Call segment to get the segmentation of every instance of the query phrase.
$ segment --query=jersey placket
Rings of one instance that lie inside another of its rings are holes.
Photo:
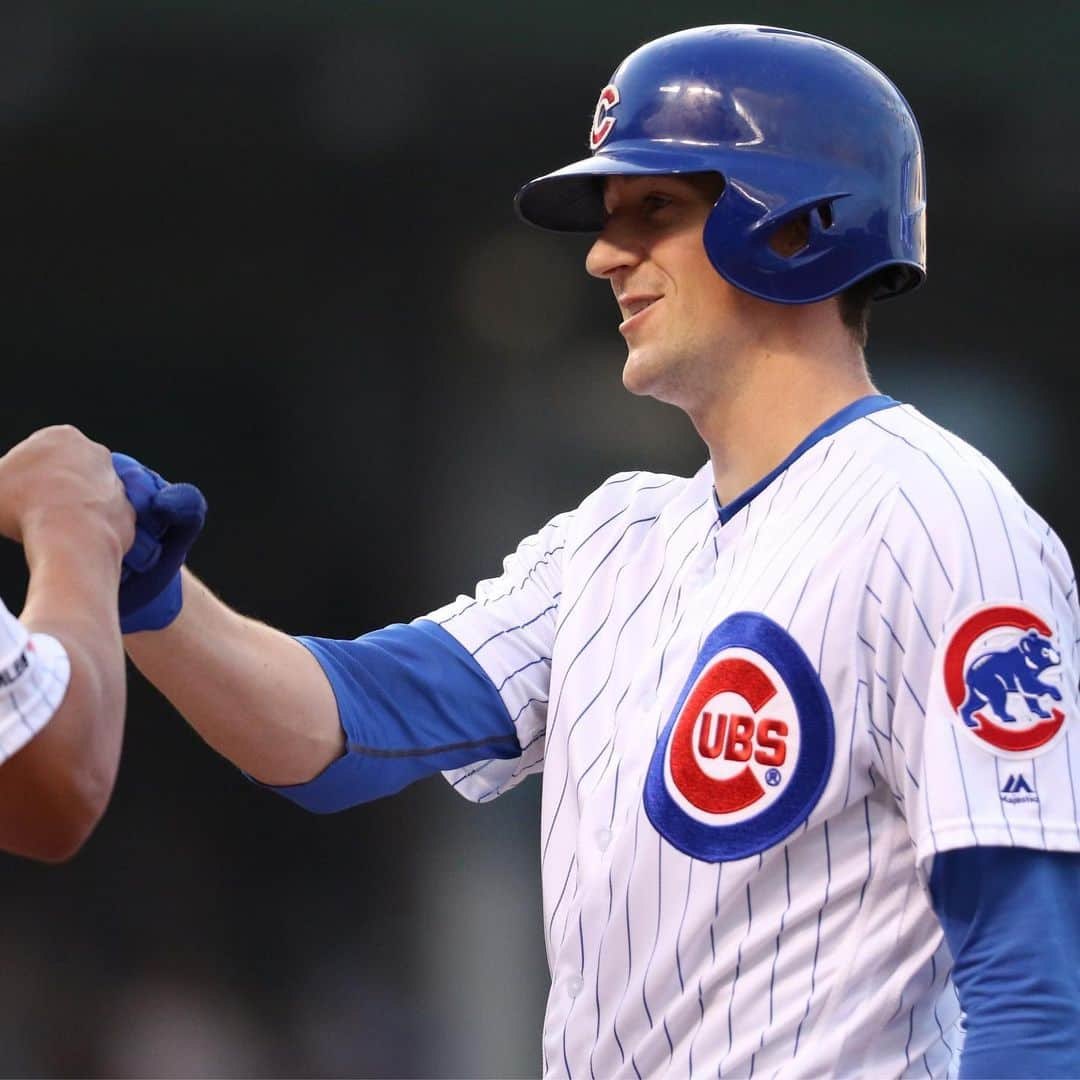
[[[679,573],[663,585],[662,615],[643,663],[639,657],[627,690],[611,699],[620,703],[612,732],[607,765],[596,784],[581,801],[572,898],[566,905],[566,918],[553,928],[560,940],[548,943],[555,959],[546,1037],[549,1066],[560,1062],[565,1048],[569,1075],[580,1073],[572,1064],[585,1052],[598,1076],[620,1066],[620,1054],[611,1061],[593,1051],[611,1043],[613,1013],[601,1011],[600,1001],[613,1004],[610,985],[601,991],[605,949],[625,954],[629,946],[623,917],[636,889],[656,889],[655,881],[639,880],[637,850],[643,843],[655,845],[659,840],[641,809],[644,778],[659,734],[665,725],[708,628],[704,624],[715,609],[721,574],[733,563],[733,552],[746,530],[743,516],[721,527],[711,498],[695,519],[699,537]],[[644,958],[632,962],[635,981]],[[686,858],[671,848],[671,858]]]

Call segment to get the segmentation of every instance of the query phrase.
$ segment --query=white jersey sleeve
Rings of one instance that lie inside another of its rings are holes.
[[[460,596],[456,601],[426,616],[453,636],[482,668],[497,690],[513,722],[522,753],[516,758],[483,760],[444,774],[457,792],[476,802],[492,798],[518,784],[526,776],[542,769],[553,648],[561,589],[561,566],[570,514],[563,514],[551,521],[536,534],[522,541],[515,552],[505,559],[501,576],[478,583],[474,596]]]
[[[1075,576],[1061,542],[990,463],[956,439],[922,477],[908,477],[898,486],[867,578],[857,642],[858,676],[871,690],[867,734],[872,743],[871,758],[888,783],[912,837],[921,871],[928,875],[935,852],[970,846],[1015,846],[1080,852],[1080,705],[1077,694],[1080,623]]]
[[[67,654],[60,642],[51,636],[39,633],[30,634],[0,601],[0,762],[5,761],[20,749],[47,724],[61,704],[69,682],[70,666]]]

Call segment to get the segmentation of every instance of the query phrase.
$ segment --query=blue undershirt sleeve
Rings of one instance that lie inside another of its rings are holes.
[[[972,847],[935,854],[930,893],[955,962],[953,977],[966,1018],[967,1033],[960,1065],[959,1078],[1080,1077],[1080,854],[1020,848]]]
[[[328,813],[397,792],[410,783],[437,772],[488,759],[518,757],[521,752],[515,729],[499,694],[481,666],[455,638],[432,621],[420,620],[410,625],[396,624],[351,641],[306,637],[297,638],[317,658],[333,688],[346,741],[346,753],[308,783],[269,788],[313,812]]]

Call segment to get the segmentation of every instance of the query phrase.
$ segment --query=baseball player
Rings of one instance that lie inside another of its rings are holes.
[[[134,515],[106,450],[68,426],[39,431],[0,457],[0,534],[23,544],[30,573],[26,604],[18,620],[0,602],[0,849],[47,861],[58,861],[73,855],[103,814],[115,780],[122,736],[126,684],[123,652],[116,608],[122,556],[135,539]]]
[[[545,1076],[1064,1076],[1080,1071],[1080,856],[1079,614],[1075,574],[1059,540],[995,467],[968,444],[872,387],[863,358],[869,303],[914,289],[925,277],[925,183],[921,138],[909,105],[883,73],[844,47],[801,33],[755,26],[712,26],[664,36],[629,55],[599,94],[585,158],[524,186],[518,212],[540,227],[595,234],[585,267],[612,286],[627,348],[624,385],[682,408],[708,448],[709,459],[692,478],[624,471],[522,542],[496,577],[424,618],[345,641],[291,637],[232,612],[185,570],[178,616],[144,607],[145,632],[127,638],[130,655],[212,745],[257,779],[317,813],[385,795],[440,769],[463,797],[489,802],[531,773],[543,773],[541,840],[545,930],[552,981],[542,1036]]]

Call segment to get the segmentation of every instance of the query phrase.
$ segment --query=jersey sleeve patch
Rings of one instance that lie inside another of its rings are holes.
[[[1052,626],[1030,606],[981,603],[955,620],[947,636],[938,677],[943,680],[946,699],[951,707],[951,720],[970,744],[1004,759],[1026,759],[1049,751],[1063,739],[1067,724],[1076,724],[1062,688],[1062,653]]]
[[[783,840],[805,821],[821,797],[832,771],[835,737],[831,706],[818,674],[798,643],[780,626],[761,614],[742,612],[726,618],[707,637],[651,759],[644,791],[644,807],[651,823],[669,843],[691,857],[709,862],[733,861],[759,853]]]

